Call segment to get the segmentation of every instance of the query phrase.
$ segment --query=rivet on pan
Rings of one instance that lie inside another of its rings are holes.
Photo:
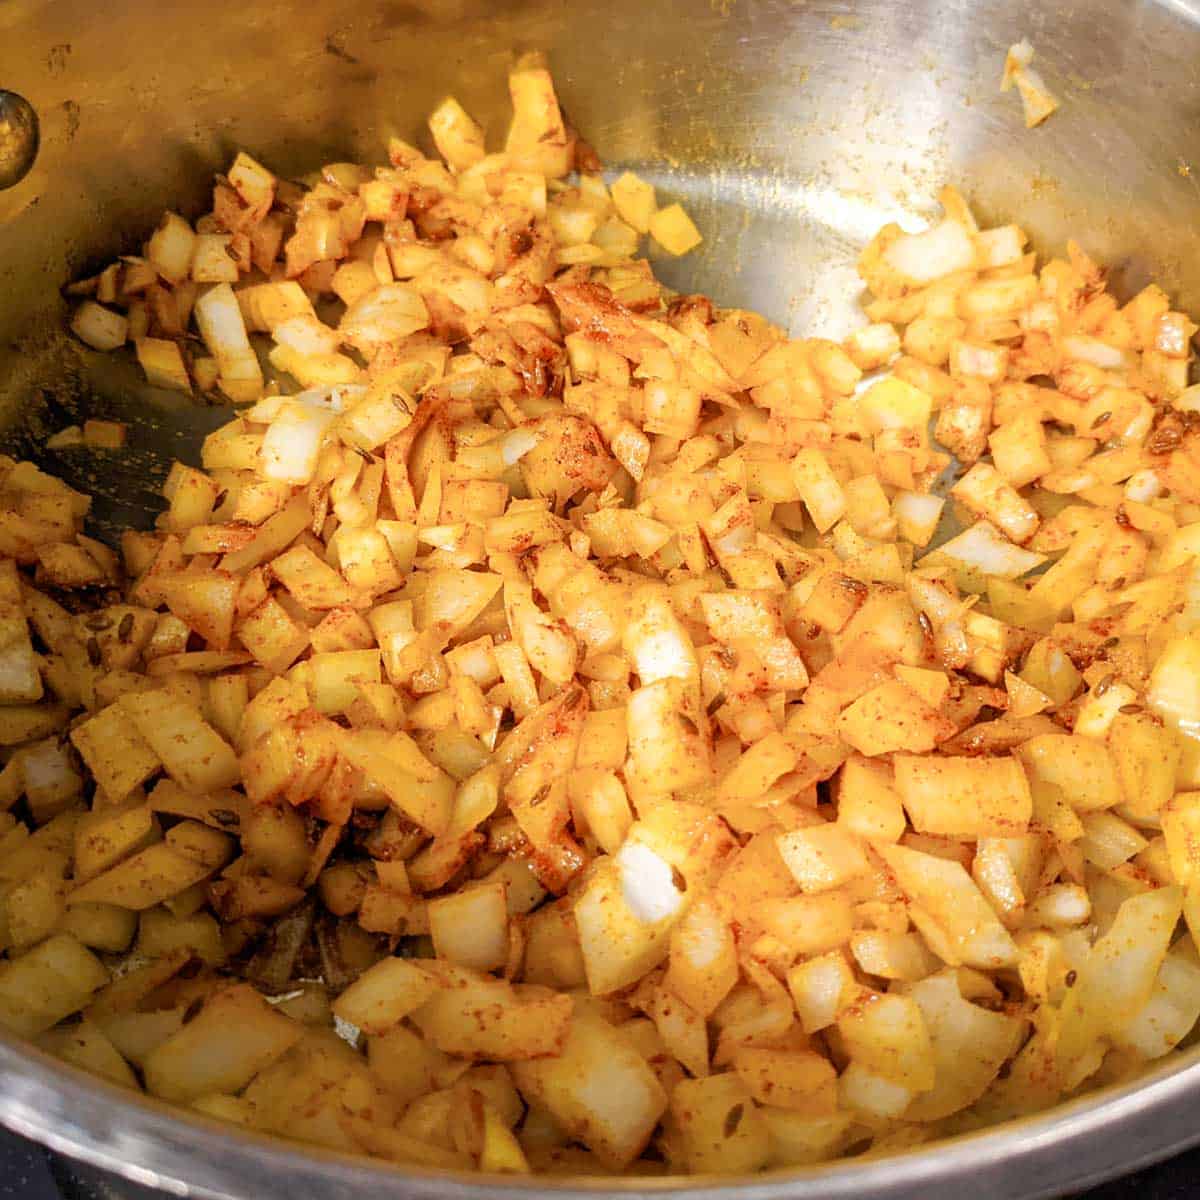
[[[0,190],[13,187],[25,177],[33,166],[39,147],[39,124],[36,112],[26,99],[15,93],[0,88]]]

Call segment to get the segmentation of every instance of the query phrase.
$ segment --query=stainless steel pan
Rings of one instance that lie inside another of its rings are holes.
[[[88,355],[62,337],[62,282],[139,240],[167,206],[200,212],[207,180],[242,145],[286,174],[339,158],[376,159],[388,132],[417,136],[423,115],[449,90],[499,134],[505,113],[504,68],[514,50],[548,50],[569,116],[609,163],[635,167],[687,201],[708,238],[701,254],[662,267],[669,281],[759,309],[797,330],[841,332],[854,320],[856,247],[884,220],[930,210],[940,182],[961,185],[985,217],[1018,220],[1047,251],[1074,235],[1113,269],[1118,292],[1129,293],[1153,276],[1200,312],[1200,7],[1198,0],[1069,0],[1041,5],[993,0],[403,0],[262,5],[233,1],[90,4],[80,0],[9,0],[0,6],[0,86],[26,96],[40,116],[42,151],[25,181],[0,194],[0,403],[5,447],[36,458],[96,494],[101,529],[148,521],[167,462],[194,455],[199,438],[227,415],[146,390],[127,366]],[[407,1174],[239,1134],[126,1096],[0,1037],[0,1121],[61,1150],[182,1195],[331,1199],[382,1191],[442,1200],[614,1190],[549,1180],[520,1181]],[[1189,1050],[1138,1082],[1000,1129],[883,1160],[853,1161],[777,1178],[689,1182],[695,1195],[753,1200],[781,1197],[1054,1195],[1199,1141],[1200,1064]],[[97,478],[41,449],[41,437],[86,411],[116,413],[133,422],[132,449]],[[1042,70],[1064,106],[1043,128],[1025,131],[1016,98],[996,91],[1005,47],[1028,35]],[[633,1183],[630,1192],[676,1185]]]

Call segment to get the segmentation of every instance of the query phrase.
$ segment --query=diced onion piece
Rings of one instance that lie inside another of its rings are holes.
[[[1059,107],[1058,101],[1050,92],[1040,75],[1032,66],[1035,51],[1027,38],[1010,46],[1006,56],[1000,90],[1005,93],[1015,86],[1021,96],[1027,128],[1032,128],[1044,120]]]
[[[1019,261],[1022,257],[1027,239],[1025,233],[1017,225],[1008,225],[981,231],[976,237],[976,243],[980,269],[988,270],[1008,265]]]
[[[918,429],[924,431],[929,422],[933,407],[932,398],[915,385],[895,376],[890,376],[872,384],[858,399],[858,408],[869,431],[874,434],[891,429]]]
[[[594,995],[605,995],[637,980],[667,957],[672,926],[682,910],[682,898],[673,881],[672,868],[648,847],[631,841],[593,877],[573,907],[589,988]]]
[[[537,445],[540,438],[536,429],[528,427],[518,427],[502,437],[500,442],[502,459],[506,467],[514,466],[531,450]]]
[[[1015,75],[1015,82],[1020,94],[1023,105],[1026,127],[1032,128],[1041,123],[1059,107],[1059,101],[1050,91],[1039,73],[1031,67],[1026,67]]]
[[[192,268],[196,241],[196,235],[186,220],[176,213],[167,212],[150,238],[147,247],[147,257],[159,275],[169,283],[178,284],[187,279]]]
[[[892,502],[900,536],[915,546],[926,546],[932,538],[940,521],[945,502],[942,497],[927,493],[899,492]]]
[[[272,336],[279,345],[285,346],[303,355],[332,355],[338,350],[340,339],[338,333],[312,316],[305,314],[289,318],[274,326]]]
[[[85,300],[76,310],[71,323],[72,332],[87,345],[100,351],[112,351],[124,344],[128,335],[129,323],[126,317],[89,300]]]
[[[452,963],[482,971],[497,970],[506,963],[509,951],[509,926],[505,883],[499,882],[481,884],[431,902],[429,909],[430,930],[438,957]]]
[[[624,635],[624,646],[643,685],[671,678],[686,680],[695,678],[697,671],[695,651],[690,636],[675,615],[667,598],[655,589],[647,589],[635,598],[630,620]]]
[[[1034,48],[1027,38],[1011,45],[1006,54],[1000,90],[1007,93],[1014,85],[1016,74],[1022,69],[1030,65],[1034,57]]]
[[[656,242],[671,254],[678,256],[686,254],[701,244],[703,238],[693,221],[680,204],[675,203],[658,210],[649,220],[649,232]]]
[[[191,269],[191,278],[198,283],[235,283],[240,278],[237,263],[231,255],[230,249],[232,238],[226,234],[201,234],[196,237]]]
[[[290,400],[282,405],[264,436],[259,457],[259,469],[265,478],[294,485],[305,485],[312,479],[325,437],[337,416],[332,410]]]
[[[482,159],[485,153],[483,131],[455,98],[447,97],[430,116],[428,122],[437,150],[450,165],[457,170],[464,170]]]
[[[877,369],[887,364],[901,351],[901,340],[895,326],[887,322],[879,322],[855,331],[848,336],[845,343],[847,352],[858,367],[864,371]]]
[[[361,299],[344,314],[339,325],[339,332],[344,340],[365,353],[369,353],[382,345],[396,341],[426,328],[429,323],[429,313],[419,292],[408,285],[397,283],[382,286]]]
[[[151,338],[139,338],[136,343],[137,358],[151,386],[169,388],[187,392],[191,392],[191,383],[178,344],[173,341]]]
[[[338,996],[333,1005],[334,1015],[369,1035],[385,1033],[426,1002],[438,989],[438,981],[412,961],[397,957],[385,957],[364,972]]]
[[[1200,970],[1185,943],[1173,948],[1163,960],[1152,992],[1144,1007],[1113,1036],[1117,1044],[1132,1050],[1147,1060],[1160,1057],[1179,1044],[1195,1025],[1200,1013]]]
[[[655,190],[652,184],[627,171],[614,182],[611,189],[613,203],[621,219],[639,233],[644,234],[650,232],[652,220],[657,210]]]
[[[223,384],[227,382],[244,384],[246,394],[251,397],[261,391],[262,375],[257,358],[249,343],[246,328],[236,296],[228,283],[222,283],[215,286],[200,296],[195,305],[195,316],[201,335],[213,356],[217,359]]]
[[[247,205],[264,213],[269,209],[274,198],[276,185],[276,178],[269,170],[242,150],[236,157],[228,172],[229,181]]]
[[[298,283],[294,281],[280,281],[241,288],[237,291],[236,296],[247,329],[253,332],[269,332],[285,321],[298,316],[307,316],[315,319],[315,313],[310,299]]]
[[[1074,334],[1063,338],[1061,344],[1064,355],[1069,359],[1088,363],[1106,370],[1119,370],[1128,365],[1125,352],[1098,338],[1080,334]]]
[[[978,571],[981,575],[1005,579],[1017,579],[1035,569],[1046,561],[1045,556],[1031,552],[1013,544],[1003,537],[991,523],[981,520],[932,552],[930,557],[935,561],[949,560]]]
[[[43,694],[43,687],[32,645],[21,595],[20,579],[14,562],[10,559],[0,560],[0,703],[29,702],[40,700]]]
[[[625,1168],[640,1154],[667,1107],[667,1097],[647,1061],[625,1031],[615,1028],[598,1016],[584,1010],[575,1012],[562,1051],[551,1057],[514,1063],[511,1071],[523,1096],[547,1109],[563,1128],[569,1129],[608,1166]]]
[[[624,899],[631,912],[641,921],[651,923],[675,916],[680,910],[682,898],[674,883],[671,867],[646,845],[636,841],[626,843],[616,854],[615,859],[619,867]]]
[[[573,140],[568,135],[549,70],[543,54],[532,52],[523,56],[509,74],[508,85],[513,108],[513,118],[504,149],[516,164],[552,179],[559,178],[570,172],[573,158]]]
[[[804,449],[799,452],[792,463],[792,474],[802,499],[818,531],[824,533],[835,525],[846,512],[846,498],[841,485],[830,468],[824,456],[817,449]]]
[[[1151,673],[1146,692],[1146,699],[1149,706],[1164,722],[1191,737],[1200,738],[1200,635],[1189,634],[1171,639],[1164,648]]]
[[[930,283],[954,272],[974,267],[976,263],[975,244],[968,231],[959,223],[947,218],[929,230],[919,234],[901,234],[884,251],[884,261],[909,284],[919,286]]]

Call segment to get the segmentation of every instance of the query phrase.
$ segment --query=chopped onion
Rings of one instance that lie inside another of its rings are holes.
[[[1127,365],[1125,352],[1097,338],[1081,334],[1075,334],[1062,338],[1062,349],[1066,358],[1089,363],[1106,370],[1123,370]]]
[[[1124,488],[1124,493],[1127,499],[1142,503],[1148,503],[1162,494],[1162,484],[1156,472],[1148,468],[1135,472],[1127,481]]]
[[[191,226],[184,218],[173,212],[166,212],[147,244],[147,257],[159,275],[170,284],[179,284],[188,277],[193,268],[196,240],[196,236]]]
[[[1053,929],[1081,925],[1090,919],[1092,910],[1091,900],[1085,888],[1077,884],[1057,883],[1046,888],[1032,905],[1031,914],[1036,913],[1037,923]]]
[[[1015,80],[1022,100],[1026,127],[1031,128],[1041,123],[1058,108],[1059,102],[1053,95],[1038,72],[1032,68],[1026,68],[1017,75]]]
[[[92,348],[103,351],[111,351],[124,344],[127,337],[129,325],[127,318],[89,300],[83,302],[76,311],[71,324],[72,331],[79,339]]]
[[[265,397],[243,412],[244,418],[248,421],[257,424],[268,424],[274,420],[285,403],[294,398],[278,395]]]
[[[239,152],[228,173],[229,182],[248,206],[266,211],[270,206],[274,198],[276,183],[275,176],[266,168],[244,152]]]
[[[526,427],[519,427],[506,434],[500,439],[501,453],[505,466],[510,467],[516,464],[520,459],[537,445],[540,439],[535,429]]]
[[[236,283],[239,278],[239,268],[230,251],[232,240],[229,234],[203,234],[195,236],[191,267],[191,278],[198,283]]]
[[[913,285],[923,285],[959,270],[969,269],[975,265],[976,255],[974,242],[967,230],[956,221],[945,219],[935,227],[922,233],[901,235],[887,247],[883,256],[886,263]]]
[[[379,346],[396,341],[426,328],[429,323],[429,315],[421,295],[412,287],[404,284],[388,284],[380,287],[365,296],[348,309],[342,318],[339,328],[343,340],[368,354]]]
[[[1178,395],[1172,403],[1174,408],[1180,411],[1200,411],[1200,384],[1196,384],[1187,388]]]
[[[1006,55],[1001,85],[1001,92],[1007,92],[1013,87],[1017,74],[1032,62],[1034,55],[1034,48],[1027,38],[1010,46]]]
[[[69,797],[82,789],[82,780],[72,764],[69,750],[55,739],[49,739],[22,750],[21,766],[23,774],[25,791],[30,795],[43,794],[55,794]]]
[[[635,840],[622,846],[615,856],[620,873],[625,901],[631,912],[644,922],[654,923],[676,915],[682,906],[682,895],[675,886],[671,866],[648,846]]]
[[[335,419],[335,411],[328,407],[320,407],[293,399],[284,403],[264,436],[260,454],[260,471],[265,478],[294,485],[303,485],[311,482],[326,433]]]
[[[324,324],[314,316],[299,315],[280,322],[271,333],[275,341],[303,355],[331,355],[337,352],[340,344],[340,338],[337,332]]]
[[[1029,40],[1025,39],[1010,46],[1006,56],[1000,90],[1005,93],[1015,86],[1021,96],[1027,128],[1031,128],[1044,120],[1058,108],[1058,101],[1049,90],[1039,73],[1031,66],[1034,56],[1034,49]]]
[[[201,295],[196,302],[194,312],[201,335],[210,351],[224,367],[225,361],[236,360],[253,353],[248,338],[245,324],[234,292],[228,284],[219,284]]]
[[[940,520],[945,503],[944,498],[933,494],[902,491],[897,494],[893,502],[893,509],[901,534],[915,545],[925,546],[930,541]]]
[[[986,576],[1004,579],[1016,579],[1033,570],[1046,561],[1044,556],[1023,549],[1008,541],[989,522],[982,520],[942,545],[933,553],[938,560],[947,558],[977,571]]]
[[[1009,225],[981,231],[976,237],[980,269],[991,269],[1011,264],[1019,261],[1023,255],[1026,238],[1022,230],[1017,225]]]
[[[1200,738],[1200,638],[1194,633],[1172,639],[1164,649],[1150,676],[1146,691],[1146,703],[1164,722],[1191,737]]]
[[[686,629],[674,614],[667,596],[649,589],[634,602],[630,620],[624,634],[624,647],[642,684],[646,685],[666,678],[695,679],[698,672],[695,650]]]

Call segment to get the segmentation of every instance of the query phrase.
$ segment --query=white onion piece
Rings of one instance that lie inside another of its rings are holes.
[[[265,434],[260,453],[260,471],[265,478],[294,485],[305,485],[312,479],[326,433],[337,416],[334,410],[300,402],[294,397],[284,403]]]
[[[1167,313],[1159,320],[1155,337],[1155,349],[1161,353],[1174,358],[1188,358],[1190,353],[1189,346],[1191,337],[1196,327],[1182,314]]]
[[[537,445],[540,439],[538,434],[535,430],[525,427],[517,427],[500,438],[501,454],[506,467],[510,467],[516,464],[520,459]]]
[[[1196,384],[1187,388],[1176,397],[1172,403],[1175,408],[1180,411],[1200,411],[1200,384]]]
[[[340,413],[349,405],[357,401],[368,390],[364,384],[346,384],[310,389],[291,396],[280,395],[263,397],[243,414],[246,420],[258,424],[269,424],[276,420],[281,410],[288,404],[297,403],[318,410]]]
[[[275,342],[306,356],[315,355],[324,356],[336,353],[340,345],[339,334],[312,315],[297,315],[277,324],[272,333]]]
[[[266,396],[258,401],[243,413],[244,419],[255,424],[267,424],[274,421],[283,405],[289,401],[290,397],[280,395]]]
[[[1059,104],[1038,72],[1031,67],[1025,67],[1016,73],[1014,79],[1022,100],[1026,127],[1031,128],[1042,122],[1058,108]]]
[[[196,302],[194,310],[196,321],[203,339],[210,352],[222,363],[253,354],[240,308],[232,288],[227,284],[219,284],[201,295]]]
[[[1031,908],[1031,913],[1036,914],[1037,923],[1053,929],[1081,925],[1090,920],[1092,909],[1091,900],[1085,888],[1076,884],[1060,883],[1051,885],[1044,889]]]
[[[1015,83],[1017,75],[1032,62],[1034,55],[1034,48],[1027,38],[1010,46],[1006,55],[1001,85],[1001,92],[1008,92]]]
[[[1200,968],[1182,952],[1171,952],[1162,962],[1151,996],[1139,1013],[1122,1028],[1116,1042],[1122,1049],[1128,1048],[1146,1060],[1159,1058],[1173,1050],[1190,1032],[1200,1016]]]
[[[1146,690],[1146,704],[1168,725],[1191,737],[1200,738],[1200,638],[1193,634],[1175,638],[1167,644],[1152,672]]]
[[[1015,85],[1021,97],[1026,127],[1031,128],[1043,121],[1058,108],[1059,102],[1050,91],[1042,77],[1031,65],[1034,58],[1034,48],[1026,38],[1010,47],[1006,55],[1000,90],[1005,93]]]
[[[962,666],[970,659],[971,653],[970,645],[962,625],[957,620],[947,620],[935,633],[935,644],[940,658],[947,663]]]
[[[717,556],[732,556],[748,550],[754,543],[757,530],[752,524],[739,523],[734,524],[723,533],[713,534],[708,537],[709,544]]]
[[[1092,364],[1102,369],[1111,370],[1123,369],[1127,364],[1124,351],[1096,338],[1080,334],[1066,336],[1062,342],[1062,350],[1067,358]]]
[[[1046,557],[1021,548],[1008,541],[989,522],[981,520],[934,551],[938,559],[948,558],[978,571],[986,576],[1012,580],[1026,574],[1042,564]]]
[[[891,268],[914,284],[923,285],[959,270],[975,267],[976,257],[974,241],[967,230],[956,221],[947,219],[924,233],[902,235],[889,245],[883,255],[884,260]]]
[[[1156,472],[1151,469],[1144,469],[1134,473],[1127,481],[1124,488],[1124,494],[1127,499],[1142,503],[1148,503],[1162,494],[1162,485]]]
[[[21,766],[24,779],[24,787],[31,795],[39,793],[55,793],[68,795],[82,788],[82,780],[74,768],[68,752],[54,740],[49,739],[28,748],[22,752]]]
[[[945,503],[944,497],[928,493],[903,491],[896,494],[892,508],[905,536],[918,545],[926,545],[932,537],[941,518]]]
[[[339,332],[344,340],[364,352],[370,352],[373,348],[399,340],[428,327],[429,317],[424,301],[414,288],[405,284],[387,284],[367,294],[350,307],[343,316],[339,326]]]
[[[312,408],[340,413],[358,401],[368,390],[367,385],[350,383],[305,390],[291,398]]]
[[[634,841],[624,844],[614,857],[620,873],[625,902],[631,912],[640,920],[647,923],[655,923],[676,915],[682,906],[682,895],[674,885],[672,868],[651,849],[643,843]]]
[[[486,313],[492,306],[494,300],[492,283],[474,272],[449,266],[439,265],[436,269],[429,271],[413,282],[422,292],[440,293],[453,302],[465,313]]]
[[[908,592],[914,608],[925,614],[936,627],[956,618],[962,611],[962,601],[938,580],[914,574],[907,579]]]
[[[1019,261],[1024,254],[1025,237],[1020,228],[1014,224],[981,231],[976,237],[980,269],[991,269],[1011,264]]]
[[[919,523],[938,522],[945,502],[943,497],[929,493],[921,493],[906,491],[896,494],[895,505],[896,511],[903,511],[908,518]]]
[[[75,312],[71,326],[72,330],[79,339],[92,348],[102,351],[112,351],[124,344],[128,335],[129,323],[126,317],[88,299],[83,302]]]
[[[643,686],[668,678],[691,680],[698,676],[697,658],[690,636],[676,616],[665,596],[650,595],[639,602],[623,634],[623,648]]]

